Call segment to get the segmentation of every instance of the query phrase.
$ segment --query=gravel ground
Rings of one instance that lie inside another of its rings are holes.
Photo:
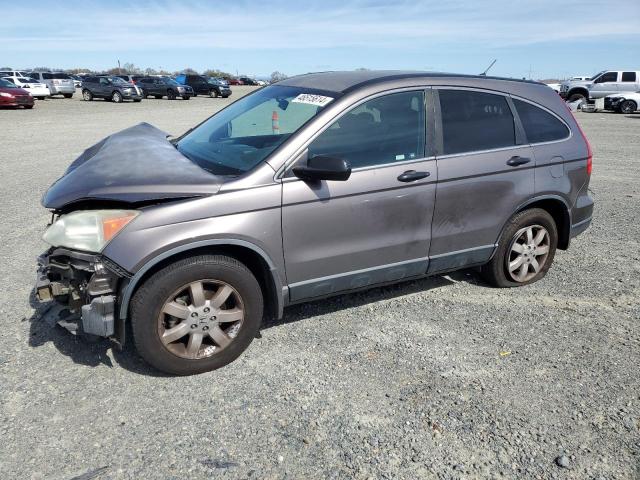
[[[100,101],[82,102],[78,95],[73,100],[53,99],[37,103],[33,111],[0,111],[0,194],[3,218],[0,224],[1,319],[0,354],[0,470],[3,479],[47,479],[354,478],[358,479],[479,478],[640,479],[640,225],[640,115],[577,114],[595,152],[592,190],[597,203],[593,226],[556,257],[556,263],[544,281],[521,289],[497,290],[484,286],[473,272],[461,272],[290,308],[282,322],[270,325],[238,361],[217,372],[186,378],[165,377],[147,367],[132,350],[114,351],[106,340],[89,344],[38,320],[29,300],[35,268],[34,259],[45,247],[39,239],[49,216],[38,204],[41,194],[83,150],[108,134],[145,120],[176,135],[205,118],[229,101],[199,97],[186,102],[148,99],[140,104],[117,105]],[[249,89],[235,86],[233,99]]]

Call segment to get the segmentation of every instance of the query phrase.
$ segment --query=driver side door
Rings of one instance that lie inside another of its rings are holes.
[[[619,72],[615,71],[610,71],[604,73],[594,81],[590,89],[590,98],[595,99],[604,97],[608,95],[618,93],[618,80]]]
[[[302,181],[288,171],[283,180],[282,195],[282,229],[287,281],[292,302],[421,275],[426,272],[437,177],[436,163],[426,142],[427,123],[432,121],[425,107],[425,91],[421,89],[380,95],[357,105],[345,113],[315,138],[307,147],[306,154],[293,165],[315,156],[340,158],[349,162],[353,170],[347,181]]]

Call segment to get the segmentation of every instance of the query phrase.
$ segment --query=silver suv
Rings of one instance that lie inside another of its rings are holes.
[[[75,83],[71,76],[65,73],[59,72],[40,72],[34,71],[28,73],[27,76],[47,85],[48,86],[52,96],[60,94],[64,96],[64,98],[71,98],[75,92]]]
[[[634,92],[640,90],[640,71],[603,71],[586,80],[571,80],[561,83],[560,92],[561,97],[571,102],[578,101],[584,102],[606,97],[608,95],[627,92]]]
[[[139,353],[154,367],[173,374],[194,374],[222,367],[237,358],[259,332],[264,316],[281,318],[287,305],[380,285],[477,266],[490,284],[500,287],[524,286],[543,278],[550,267],[557,249],[567,249],[571,239],[585,230],[591,222],[593,203],[588,191],[592,160],[590,147],[574,118],[555,92],[540,83],[483,77],[423,73],[358,71],[308,74],[284,80],[243,97],[175,140],[147,123],[114,134],[86,150],[45,194],[42,203],[55,215],[43,238],[51,246],[39,259],[37,295],[41,301],[55,300],[66,313],[64,325],[76,324],[85,333],[110,337],[122,344],[129,324]]]

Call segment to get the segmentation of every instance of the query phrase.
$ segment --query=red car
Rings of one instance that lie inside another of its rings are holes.
[[[31,109],[34,105],[34,99],[30,93],[8,81],[0,78],[0,107],[18,107],[23,106],[24,108]]]
[[[230,78],[227,80],[229,85],[243,85],[243,83],[240,79],[234,78]]]

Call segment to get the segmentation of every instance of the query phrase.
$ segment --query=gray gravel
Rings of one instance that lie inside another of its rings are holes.
[[[546,280],[522,289],[496,290],[483,285],[473,272],[462,272],[341,297],[287,309],[284,321],[267,327],[240,360],[217,372],[186,378],[165,377],[147,367],[132,350],[114,352],[107,341],[86,344],[61,329],[36,321],[29,299],[34,275],[34,257],[44,249],[40,236],[49,216],[38,204],[44,190],[82,150],[112,132],[145,120],[175,135],[207,117],[227,101],[199,97],[186,102],[149,99],[137,105],[55,99],[37,103],[33,111],[0,111],[0,197],[3,205],[0,226],[0,268],[2,272],[0,358],[0,477],[10,479],[67,479],[333,478],[340,479],[493,478],[640,479],[640,226],[640,115],[577,114],[596,152],[592,185],[597,207],[593,226],[558,257]],[[247,90],[236,86],[233,99]]]

